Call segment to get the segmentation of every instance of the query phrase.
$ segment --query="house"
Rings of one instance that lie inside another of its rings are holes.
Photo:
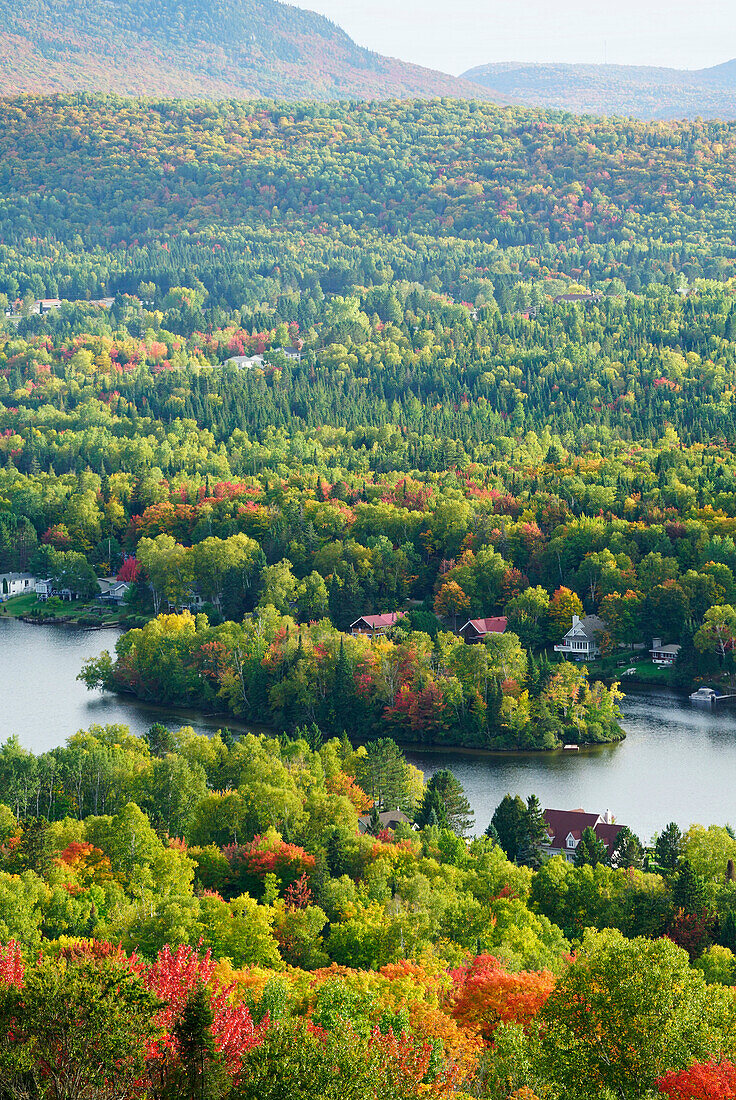
[[[264,355],[254,355],[250,356],[236,356],[226,360],[226,365],[232,365],[240,369],[251,369],[255,367],[259,367],[263,365],[264,359]]]
[[[350,625],[350,631],[352,635],[360,635],[367,634],[371,637],[378,634],[384,634],[394,626],[398,620],[406,614],[405,612],[393,612],[374,615],[370,615],[362,616]]]
[[[542,850],[545,855],[551,856],[562,855],[569,863],[574,861],[576,851],[584,830],[589,827],[593,829],[598,839],[602,841],[610,857],[617,837],[623,826],[615,823],[609,810],[604,814],[586,813],[582,808],[570,811],[545,809],[543,814],[548,830],[548,842],[542,844]]]
[[[461,627],[458,633],[468,645],[481,642],[490,634],[505,632],[508,622],[507,617],[503,616],[470,620]]]
[[[660,638],[654,638],[650,652],[651,654],[653,663],[663,667],[671,667],[676,661],[681,648],[680,644],[675,644],[663,645]]]
[[[0,602],[12,597],[36,591],[35,590],[36,579],[30,573],[10,572],[0,574]]]
[[[50,298],[35,301],[32,312],[43,315],[59,308],[62,303],[60,299],[56,298]]]
[[[570,293],[556,296],[553,300],[553,304],[568,303],[595,304],[599,303],[604,300],[604,295],[600,293]]]
[[[406,823],[411,823],[409,818],[401,811],[398,809],[381,812],[378,816],[381,829],[389,829],[394,830],[399,824]],[[361,834],[366,833],[370,826],[371,814],[363,814],[358,819],[358,829]]]
[[[113,577],[111,578],[100,578],[98,581],[100,589],[100,593],[97,598],[100,602],[112,604],[119,606],[123,604],[130,589],[130,584],[125,581],[120,581]]]
[[[35,593],[38,600],[43,602],[52,597],[54,593],[53,588],[52,579],[38,579],[35,584]]]
[[[565,635],[562,642],[554,646],[554,651],[577,660],[593,660],[600,656],[600,650],[598,640],[601,634],[607,630],[607,624],[597,616],[589,615],[582,619],[574,614],[571,628]]]
[[[302,357],[301,351],[298,347],[291,346],[281,349],[288,360],[300,362]]]

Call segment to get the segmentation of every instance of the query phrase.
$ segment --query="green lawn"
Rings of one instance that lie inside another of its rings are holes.
[[[623,684],[630,683],[642,683],[666,686],[670,685],[671,669],[656,665],[651,661],[639,661],[626,666],[636,668],[636,673],[630,676],[623,675],[625,669],[618,670],[618,676]]]
[[[10,599],[0,605],[0,616],[20,617],[29,615],[42,617],[49,620],[60,619],[68,619],[110,623],[119,621],[125,614],[125,609],[104,607],[94,602],[86,603],[75,601],[61,603],[57,601],[39,601],[34,594],[25,594]]]

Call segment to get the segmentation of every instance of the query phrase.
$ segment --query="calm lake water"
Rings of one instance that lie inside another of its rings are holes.
[[[618,821],[628,824],[645,839],[674,819],[684,828],[696,820],[704,824],[736,822],[736,708],[716,713],[697,709],[671,692],[649,690],[630,693],[622,704],[627,739],[621,744],[574,753],[485,755],[478,753],[409,751],[406,756],[428,775],[442,767],[451,767],[463,784],[474,809],[478,833],[486,827],[496,805],[507,791],[525,796],[535,792],[545,806],[603,811],[609,807]],[[95,723],[124,723],[140,735],[156,720],[175,727],[186,723],[201,732],[212,732],[225,723],[234,729],[245,728],[230,720],[176,709],[149,707],[131,699],[88,691],[76,678],[84,660],[106,648],[112,650],[119,633],[114,629],[88,630],[59,626],[44,627],[0,619],[0,669],[3,677],[0,698],[0,741],[15,733],[26,747],[39,753],[63,743],[71,733]]]

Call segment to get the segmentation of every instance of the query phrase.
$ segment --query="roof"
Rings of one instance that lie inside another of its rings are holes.
[[[395,624],[398,619],[402,617],[406,612],[397,612],[383,613],[375,615],[368,615],[362,616],[352,623],[350,628],[352,629],[363,623],[371,629],[389,628]]]
[[[112,591],[118,588],[124,588],[127,590],[130,586],[128,581],[120,580],[114,577],[108,578],[98,578],[98,583],[103,593],[107,591]]]
[[[225,362],[239,366],[252,366],[256,364],[261,364],[265,361],[263,355],[255,354],[251,356],[235,356],[230,358]]]
[[[461,629],[461,632],[471,625],[478,634],[499,633],[503,633],[507,629],[508,619],[504,616],[499,616],[495,617],[491,617],[468,620]]]
[[[665,653],[674,655],[678,654],[682,646],[678,644],[669,644],[667,645],[663,645],[653,646],[650,652],[653,653]]]
[[[381,827],[393,829],[402,823],[409,823],[410,821],[407,815],[398,809],[380,812],[378,816]],[[370,824],[371,814],[363,814],[358,819],[358,826],[360,831],[364,833]]]
[[[26,572],[9,572],[0,574],[0,581],[7,581],[22,580],[35,581],[35,577],[31,574]]]
[[[595,615],[587,615],[576,623],[573,619],[573,624],[564,637],[579,636],[581,633],[590,640],[594,641],[596,635],[607,630],[607,623],[599,617]]]
[[[593,828],[598,838],[605,844],[606,848],[610,851],[614,844],[618,834],[624,826],[619,824],[605,822],[599,814],[586,812],[579,809],[567,811],[563,810],[545,809],[543,815],[548,826],[549,838],[549,846],[556,848],[565,848],[567,838],[571,833],[576,840],[580,840],[584,829],[588,827]]]
[[[597,302],[603,300],[604,295],[600,294],[578,293],[571,293],[557,296],[552,300],[556,303],[563,302]]]

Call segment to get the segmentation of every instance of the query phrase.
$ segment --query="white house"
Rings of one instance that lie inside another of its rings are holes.
[[[0,602],[18,595],[34,592],[36,580],[30,573],[11,572],[0,574]]]
[[[577,615],[573,615],[572,626],[565,635],[562,642],[554,646],[554,650],[576,660],[593,660],[600,656],[600,648],[598,642],[599,637],[607,628],[607,624],[597,616],[589,615],[582,619]]]
[[[53,596],[53,585],[51,579],[47,578],[48,579],[38,579],[35,584],[35,593],[38,600],[45,601]]]
[[[264,355],[253,355],[251,356],[235,356],[226,360],[226,364],[232,365],[240,369],[250,369],[262,366],[264,362]]]
[[[678,644],[663,645],[660,638],[654,638],[651,650],[650,651],[653,663],[663,667],[669,667],[673,666],[682,647]]]

